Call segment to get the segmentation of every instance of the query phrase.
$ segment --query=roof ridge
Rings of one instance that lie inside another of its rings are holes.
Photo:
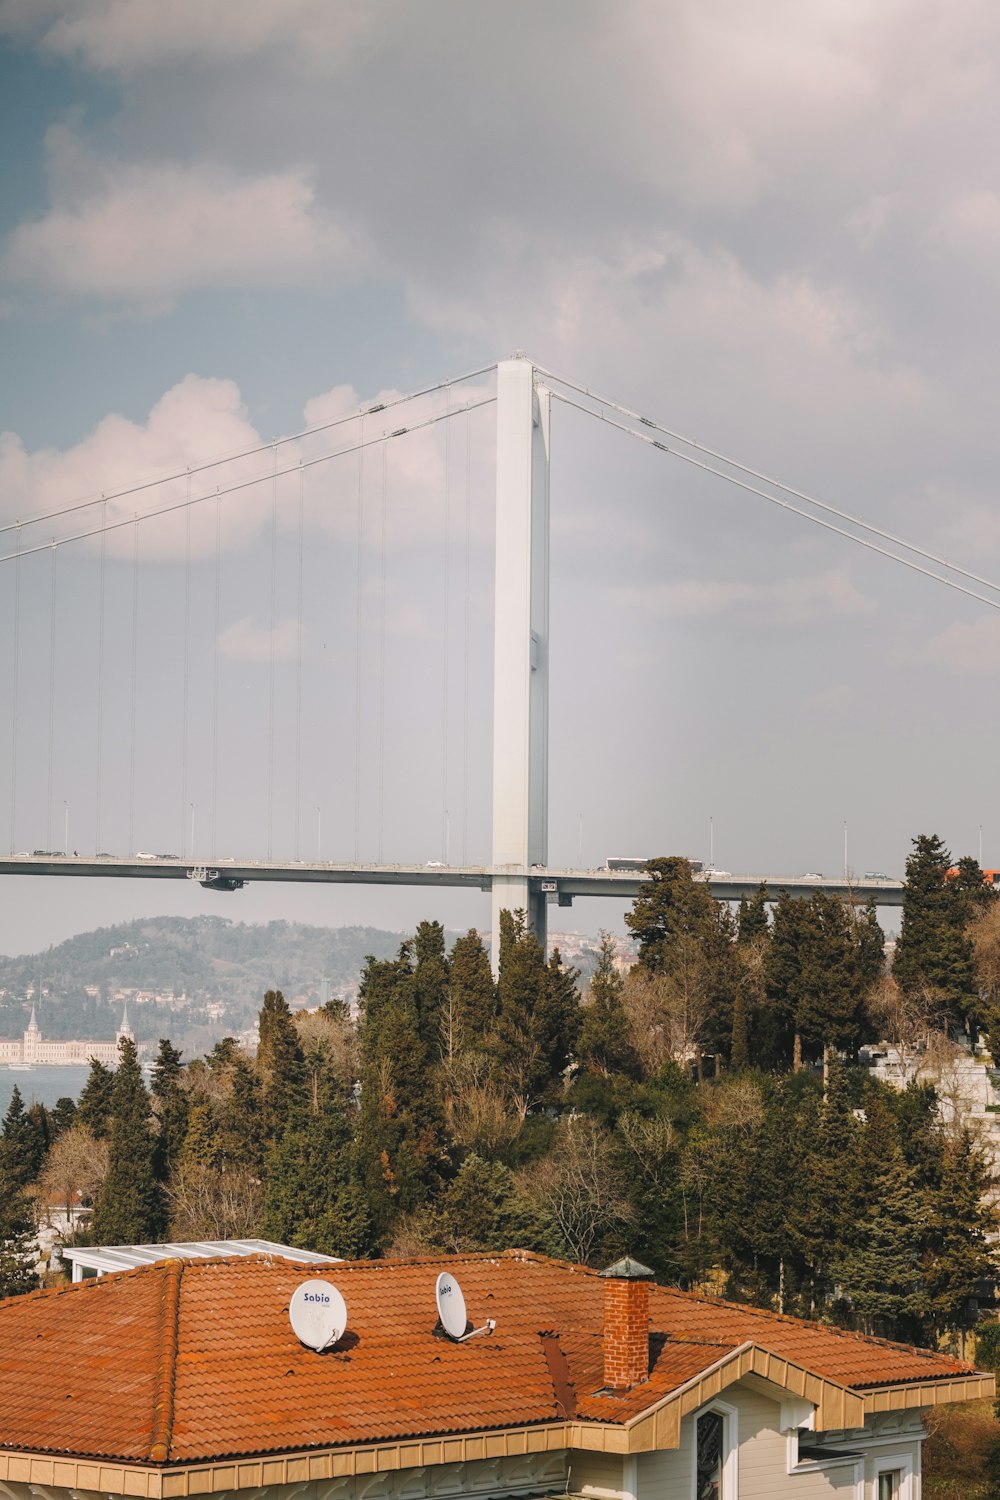
[[[911,1354],[933,1359],[944,1357],[954,1359],[959,1365],[974,1368],[969,1362],[934,1349],[840,1327],[834,1324],[775,1311],[747,1303],[741,1303],[708,1294],[688,1291],[678,1287],[655,1284],[651,1290],[689,1301],[699,1302],[709,1307],[719,1306],[769,1322],[786,1324],[824,1332],[842,1338],[846,1341],[869,1344],[878,1347],[905,1351]]]
[[[164,1462],[168,1460],[172,1438],[177,1359],[179,1340],[180,1289],[186,1263],[180,1258],[161,1263],[164,1267],[160,1352],[156,1372],[156,1389],[153,1408],[153,1425],[149,1456],[152,1462]]]

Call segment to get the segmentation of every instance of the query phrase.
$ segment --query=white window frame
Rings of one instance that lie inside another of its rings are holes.
[[[899,1471],[901,1475],[899,1500],[920,1500],[920,1476],[914,1473],[914,1462],[911,1454],[897,1454],[875,1456],[873,1467],[873,1478],[871,1490],[872,1500],[878,1500],[878,1480],[881,1473]]]
[[[701,1417],[713,1412],[723,1417],[723,1451],[721,1500],[738,1500],[739,1481],[738,1464],[739,1442],[739,1415],[738,1408],[715,1398],[692,1414],[691,1443],[692,1458],[690,1492],[692,1500],[696,1500],[697,1470],[697,1423]]]

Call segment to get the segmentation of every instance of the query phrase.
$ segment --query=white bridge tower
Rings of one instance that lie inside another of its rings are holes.
[[[534,365],[525,357],[499,362],[497,372],[497,414],[493,767],[492,916],[492,952],[494,971],[499,963],[500,910],[525,910],[529,925],[544,946],[546,938],[546,895],[540,888],[548,857],[549,511],[550,394],[536,383]]]

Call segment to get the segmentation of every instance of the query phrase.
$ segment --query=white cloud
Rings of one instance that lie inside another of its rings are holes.
[[[105,519],[109,526],[185,501],[189,490],[187,477],[163,484],[157,478],[259,445],[263,441],[249,419],[236,382],[189,375],[157,400],[144,424],[110,413],[80,442],[64,450],[45,449],[29,452],[15,432],[0,433],[0,485],[5,515],[29,521],[32,517],[151,480],[148,487],[106,502]],[[255,534],[270,505],[268,484],[235,493],[221,509],[223,540],[227,546],[238,546]],[[190,494],[196,496],[269,471],[271,456],[267,454],[226,462],[190,480]],[[182,556],[186,545],[183,523],[175,515],[143,527],[143,556]],[[97,504],[60,519],[54,527],[23,529],[24,545],[91,529],[101,524],[101,508]],[[192,553],[196,556],[215,550],[215,507],[209,503],[192,509]],[[133,540],[128,525],[107,534],[111,553],[130,554]]]
[[[357,251],[357,239],[319,207],[309,171],[301,168],[243,177],[217,166],[103,161],[84,151],[65,126],[50,130],[48,142],[52,206],[40,220],[19,224],[6,241],[0,267],[10,280],[60,294],[100,298],[117,303],[158,304],[194,288],[289,284],[338,274],[352,264]]]
[[[292,49],[305,60],[320,58],[327,67],[351,55],[370,33],[373,23],[371,6],[359,0],[267,0],[161,0],[1,0],[0,30],[16,35],[34,35],[48,54],[79,59],[95,69],[126,72],[182,60],[228,64],[264,52],[274,53]]]
[[[253,664],[269,664],[273,656],[276,664],[296,660],[298,651],[298,621],[294,617],[277,621],[272,632],[269,626],[258,625],[249,617],[241,617],[220,632],[218,642],[221,655],[230,660]]]
[[[995,677],[1000,670],[1000,617],[992,612],[971,623],[956,621],[926,642],[921,656],[924,661],[963,677],[984,676]]]
[[[652,619],[706,619],[726,616],[761,624],[788,626],[810,624],[834,618],[849,618],[870,614],[876,606],[860,592],[843,571],[833,570],[818,575],[786,578],[771,582],[732,581],[715,579],[696,579],[614,589],[610,597],[615,608],[632,609]]]

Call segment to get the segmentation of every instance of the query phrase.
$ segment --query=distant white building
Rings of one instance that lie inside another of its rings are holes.
[[[123,1006],[122,1020],[114,1041],[68,1040],[52,1040],[44,1038],[37,1023],[34,1003],[29,1022],[21,1040],[0,1040],[0,1065],[19,1067],[30,1067],[34,1065],[75,1066],[86,1065],[95,1060],[107,1065],[116,1065],[119,1055],[119,1042],[124,1038],[134,1042],[135,1038],[127,1019],[127,1005]]]

